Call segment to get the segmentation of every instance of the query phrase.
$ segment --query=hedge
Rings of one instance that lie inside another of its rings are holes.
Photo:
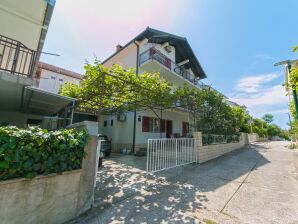
[[[0,180],[4,180],[19,177],[32,178],[38,175],[46,175],[52,173],[60,173],[64,171],[68,171],[81,168],[82,159],[85,155],[84,148],[87,142],[87,131],[76,132],[70,129],[66,129],[54,131],[49,131],[35,127],[30,127],[27,129],[23,129],[12,126],[7,127],[0,127]]]

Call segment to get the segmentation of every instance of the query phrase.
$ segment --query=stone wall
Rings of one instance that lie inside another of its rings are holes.
[[[77,171],[66,172],[60,175],[54,174],[43,176],[38,176],[31,180],[21,178],[4,181],[0,181],[0,217],[1,223],[23,224],[26,223],[62,223],[76,216],[78,200],[79,185],[82,173],[82,170],[75,170]]]
[[[96,170],[96,153],[98,139],[92,132],[87,123],[82,123],[76,126],[77,129],[87,128],[89,132],[89,138],[88,143],[84,150],[86,151],[87,155],[83,160],[81,169],[62,173],[63,174],[52,174],[45,176],[37,176],[31,180],[22,178],[18,178],[5,181],[0,181],[0,223],[24,224],[27,223],[37,224],[41,223],[54,224],[58,224],[63,223],[83,213],[92,207],[94,196],[94,186]]]
[[[246,133],[242,133],[241,136],[240,141],[236,143],[216,144],[207,145],[203,146],[202,141],[202,133],[200,132],[196,132],[195,131],[194,136],[196,142],[197,152],[197,159],[198,163],[202,163],[216,158],[232,151],[242,148],[246,145],[248,145],[248,137]]]

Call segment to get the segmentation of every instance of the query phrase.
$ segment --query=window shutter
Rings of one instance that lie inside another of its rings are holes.
[[[168,58],[166,58],[165,61],[165,66],[171,70],[171,60]]]
[[[149,132],[149,122],[150,118],[145,116],[143,116],[142,123],[142,132]]]
[[[149,52],[150,56],[154,56],[152,55],[156,54],[156,49],[152,47],[153,48],[150,48]]]
[[[189,123],[187,122],[182,122],[182,135],[185,136],[186,136],[187,133],[189,133]]]
[[[161,121],[160,128],[160,132],[165,132],[165,122],[167,122],[163,119],[161,119],[160,123]]]

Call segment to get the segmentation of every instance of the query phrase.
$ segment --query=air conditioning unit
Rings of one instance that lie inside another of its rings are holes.
[[[165,46],[164,48],[167,53],[171,53],[172,51],[172,47],[169,45]]]
[[[126,121],[126,114],[124,113],[119,113],[117,116],[117,120],[122,122]]]

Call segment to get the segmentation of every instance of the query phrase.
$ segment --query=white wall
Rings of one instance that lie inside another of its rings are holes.
[[[19,41],[21,42],[29,48],[33,50],[37,50],[38,45],[39,41],[45,12],[47,4],[45,0],[26,0],[24,3],[24,0],[0,0],[0,34]]]
[[[172,47],[172,51],[169,53],[161,46],[163,45],[153,43],[149,43],[145,40],[144,40],[140,42],[140,50],[139,48],[140,54],[141,54],[146,51],[150,49],[152,47],[156,48],[159,51],[170,59],[175,63],[176,63],[175,56],[175,49],[174,47],[170,45]]]
[[[73,77],[68,76],[48,70],[42,69],[38,88],[55,93],[58,93],[60,88],[60,86],[64,85],[67,82],[72,83],[79,84],[81,80]]]
[[[126,121],[117,121],[117,116],[101,116],[101,120],[100,124],[101,128],[100,132],[108,136],[112,140],[112,144],[117,145],[120,147],[128,147],[132,144],[133,140],[133,118],[134,112],[130,112],[126,114]],[[137,111],[136,130],[136,144],[142,146],[147,144],[147,140],[153,138],[161,138],[159,137],[165,138],[167,133],[162,133],[162,135],[158,132],[159,133],[147,132],[142,132],[142,120],[143,116],[152,117],[157,117],[152,111]],[[182,136],[182,122],[187,122],[191,123],[188,117],[188,113],[176,111],[163,111],[162,119],[168,120],[172,120],[172,133],[180,133]],[[107,121],[107,125],[108,126],[104,127],[104,121]],[[111,121],[113,118],[113,126],[111,126]],[[141,121],[138,120],[139,116],[141,116]],[[158,110],[157,113],[161,113]]]
[[[136,63],[137,57],[136,59],[137,52],[137,48],[135,44],[133,43],[130,44],[130,45],[123,49],[117,54],[106,62],[105,61],[104,66],[109,67],[110,67],[114,64],[118,64],[126,68],[136,68]]]

